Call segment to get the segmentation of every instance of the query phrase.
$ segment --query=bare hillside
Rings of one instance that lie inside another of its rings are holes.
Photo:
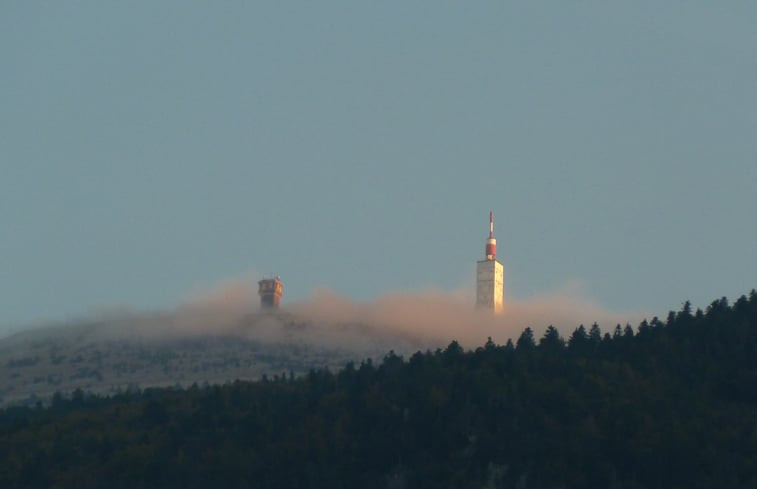
[[[359,361],[366,358],[380,358],[391,349],[400,352],[410,352],[424,346],[410,339],[383,336],[377,331],[358,326],[323,329],[283,314],[275,315],[247,315],[239,321],[214,327],[213,318],[207,318],[206,327],[190,329],[176,326],[172,315],[144,316],[45,328],[19,333],[0,340],[0,405],[44,402],[57,391],[65,393],[78,389],[103,394],[138,388],[225,382],[257,379],[264,375],[300,375],[313,368],[326,367],[336,369],[351,361]]]

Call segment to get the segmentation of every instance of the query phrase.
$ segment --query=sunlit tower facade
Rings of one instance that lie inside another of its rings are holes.
[[[490,212],[490,217],[489,236],[486,241],[485,250],[485,259],[477,262],[477,287],[476,304],[478,308],[491,310],[495,313],[501,313],[503,309],[504,295],[504,269],[503,264],[496,259],[496,240],[494,237],[494,225],[493,212]]]
[[[283,291],[283,284],[278,276],[274,278],[268,279],[264,278],[258,282],[259,287],[258,294],[260,297],[260,304],[262,309],[273,309],[278,308]]]

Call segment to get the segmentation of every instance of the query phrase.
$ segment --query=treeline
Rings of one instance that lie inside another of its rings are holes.
[[[353,488],[666,488],[757,487],[757,292],[729,304],[725,298],[713,302],[705,311],[692,311],[689,304],[665,318],[603,332],[596,326],[577,328],[566,340],[552,327],[538,341],[527,328],[514,344],[498,345],[491,342],[467,352],[454,341],[444,350],[415,354],[406,360],[390,352],[380,363],[349,364],[339,372],[313,371],[302,379],[287,375],[265,380],[182,390],[152,389],[102,399],[76,391],[69,399],[57,394],[50,406],[0,410],[0,487],[94,487]]]

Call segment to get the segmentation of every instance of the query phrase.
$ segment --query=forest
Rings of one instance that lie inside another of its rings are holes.
[[[565,339],[551,326],[540,339],[527,327],[517,340],[501,346],[490,341],[468,352],[455,341],[443,349],[416,353],[406,359],[390,351],[380,362],[349,363],[336,372],[321,368],[298,377],[287,373],[261,380],[200,387],[135,390],[105,397],[82,392],[56,393],[51,402],[30,407],[11,407],[0,410],[0,488],[204,488],[668,488],[757,487],[757,291],[730,303],[726,298],[715,300],[706,309],[693,311],[689,303],[665,317],[603,331],[596,325],[578,327]]]

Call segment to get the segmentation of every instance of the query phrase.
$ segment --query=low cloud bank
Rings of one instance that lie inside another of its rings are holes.
[[[536,296],[524,300],[506,299],[504,313],[497,315],[473,307],[473,298],[463,292],[448,292],[435,290],[416,292],[395,292],[384,294],[374,301],[356,302],[327,290],[316,291],[310,298],[287,305],[286,309],[296,317],[306,318],[324,329],[341,325],[364,325],[368,329],[418,341],[430,345],[444,346],[454,339],[466,347],[480,346],[490,337],[497,343],[504,343],[509,339],[517,339],[526,327],[532,327],[538,340],[548,325],[555,325],[566,338],[580,324],[590,325],[596,321],[606,331],[610,331],[618,323],[632,322],[640,318],[639,314],[610,312],[583,296],[577,287],[567,287],[552,293]]]
[[[604,331],[611,331],[616,324],[636,323],[643,317],[636,313],[620,313],[609,311],[587,298],[578,285],[572,284],[552,292],[538,295],[525,299],[506,298],[504,313],[497,315],[475,308],[473,295],[465,290],[453,291],[429,290],[413,292],[389,292],[371,301],[358,302],[327,289],[318,289],[308,298],[286,303],[275,313],[259,311],[255,282],[247,279],[225,281],[205,292],[194,294],[172,311],[153,313],[138,313],[121,310],[98,314],[86,327],[80,325],[81,339],[122,339],[141,341],[212,335],[224,336],[229,335],[271,343],[297,343],[329,348],[350,349],[361,351],[394,349],[401,352],[446,346],[451,340],[458,340],[466,349],[480,346],[490,337],[497,343],[504,344],[509,338],[515,341],[526,327],[533,328],[537,341],[548,325],[554,325],[566,339],[579,324],[590,325],[597,321]]]
[[[221,283],[207,292],[195,295],[169,315],[153,318],[147,331],[158,333],[233,333],[271,341],[300,341],[339,347],[368,347],[377,343],[391,347],[393,343],[433,348],[457,340],[467,348],[483,344],[490,337],[499,344],[517,338],[526,327],[532,327],[538,340],[548,325],[555,325],[566,338],[580,324],[589,325],[596,322],[606,331],[611,331],[616,324],[636,323],[643,317],[637,313],[621,313],[609,311],[587,298],[580,285],[573,283],[551,292],[524,299],[506,298],[504,313],[497,315],[473,307],[474,298],[468,290],[449,291],[429,290],[410,292],[388,292],[371,301],[358,302],[328,289],[318,289],[308,298],[283,304],[277,314],[265,314],[258,310],[256,289],[249,280],[232,280]]]

